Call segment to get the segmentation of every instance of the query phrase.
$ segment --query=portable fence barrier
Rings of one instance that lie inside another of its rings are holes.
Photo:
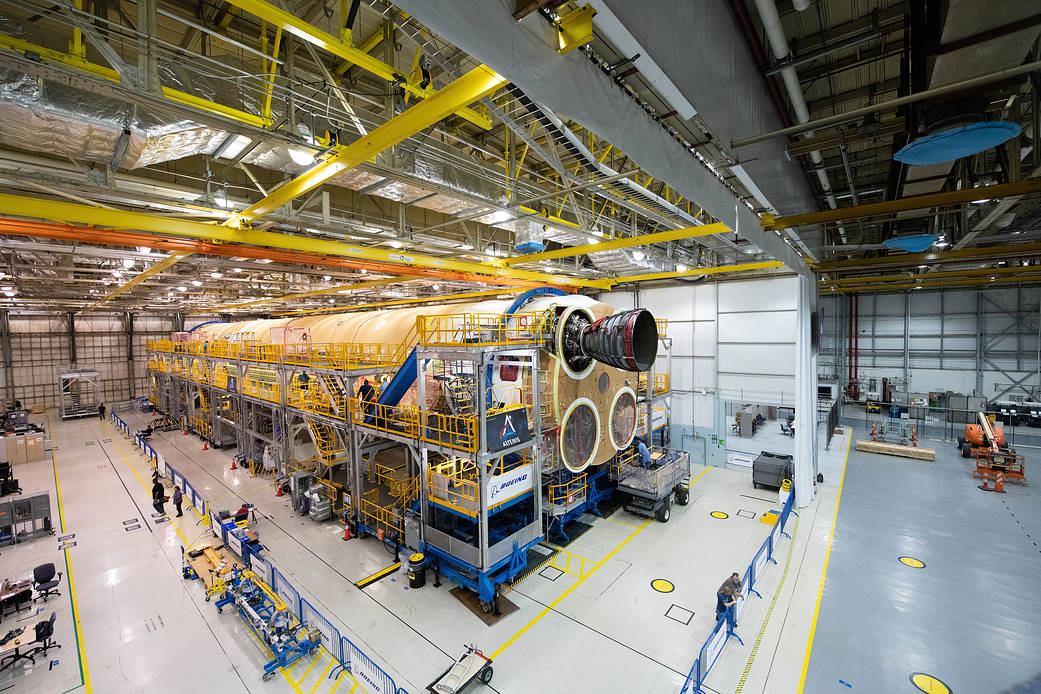
[[[777,563],[774,554],[777,549],[782,536],[792,538],[785,530],[785,525],[793,512],[794,492],[789,492],[779,517],[742,576],[742,588],[745,592],[745,599],[738,599],[719,619],[698,653],[679,693],[706,694],[702,686],[727,642],[733,637],[744,645],[734,628],[740,620],[740,615],[750,595],[754,594],[762,600],[762,596],[754,587],[766,570],[769,563]]]
[[[374,661],[345,636],[307,600],[302,598],[299,592],[269,559],[250,554],[251,570],[272,590],[304,627],[317,629],[320,633],[322,645],[338,665],[330,670],[327,679],[332,679],[346,671],[358,681],[360,691],[370,694],[409,694],[406,689],[397,687],[393,679]],[[180,486],[185,502],[194,507],[209,522],[210,528],[240,559],[246,559],[243,555],[246,551],[232,534],[222,532],[222,521],[217,510],[210,508],[206,500],[183,474],[174,467],[143,438],[133,433],[124,420],[112,412],[111,420],[124,437],[129,439],[171,485]]]

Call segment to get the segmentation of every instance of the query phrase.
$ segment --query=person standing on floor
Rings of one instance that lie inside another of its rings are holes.
[[[718,592],[721,592],[725,586],[730,585],[734,598],[744,598],[741,588],[742,586],[740,576],[737,572],[734,572],[720,587]]]
[[[716,595],[717,599],[715,615],[717,623],[723,616],[729,607],[733,606],[736,602],[736,598],[733,597],[733,590],[732,585],[727,582],[720,589]]]
[[[157,479],[153,485],[152,492],[153,506],[157,513],[164,514],[165,492],[163,485]]]
[[[172,503],[175,505],[177,512],[176,517],[183,517],[182,504],[183,498],[181,490],[179,486],[175,486],[173,494],[171,498]]]
[[[98,412],[99,420],[103,421],[105,417],[106,409],[105,405],[103,403],[98,405]]]

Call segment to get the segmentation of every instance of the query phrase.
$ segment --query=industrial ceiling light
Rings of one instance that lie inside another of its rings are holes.
[[[210,273],[211,278],[218,279],[222,278],[223,274],[220,272],[215,271]]]
[[[632,254],[633,258],[637,261],[641,261],[645,258],[645,254],[643,252],[639,251],[634,251]]]
[[[185,286],[178,286],[177,289],[181,292],[185,292],[187,291],[187,287]]]
[[[397,241],[388,241],[387,244],[388,245],[393,248],[397,249],[402,247],[403,245],[401,242]]]
[[[197,287],[202,285],[202,282],[199,280],[192,280],[191,283],[192,285]]]
[[[232,270],[236,273],[240,273],[243,271],[242,268],[237,267]]]
[[[926,108],[923,115],[925,134],[906,145],[894,155],[893,159],[909,165],[928,165],[951,161],[979,153],[998,146],[1019,135],[1022,129],[1018,124],[999,120],[985,120],[986,98],[976,95],[971,97],[942,103]]]
[[[473,250],[475,246],[468,244],[464,244],[459,247],[462,250]]]
[[[131,258],[124,258],[122,261],[124,268],[129,269],[133,268],[135,264],[135,260]]]
[[[262,258],[257,260],[258,263],[267,264],[274,262],[270,259],[266,258]]]
[[[334,299],[329,298],[328,301],[329,304],[333,304],[334,303]]]
[[[121,274],[123,274],[121,270],[118,269],[111,272],[112,276],[118,279],[123,275]]]
[[[327,282],[331,280],[331,276],[327,275],[325,275],[322,277],[323,281]]]
[[[13,291],[15,287],[11,286],[2,286],[4,287],[0,287],[0,291],[1,290],[5,292]]]
[[[5,296],[10,297],[11,297],[15,296],[15,292],[11,291],[5,291]]]
[[[688,270],[689,269],[687,265],[681,264],[677,264],[676,267],[676,271],[680,272],[684,272]]]

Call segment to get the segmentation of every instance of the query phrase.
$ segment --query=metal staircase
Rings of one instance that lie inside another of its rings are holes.
[[[451,414],[461,416],[471,416],[476,414],[477,392],[477,385],[475,376],[459,376],[442,381],[442,389]]]

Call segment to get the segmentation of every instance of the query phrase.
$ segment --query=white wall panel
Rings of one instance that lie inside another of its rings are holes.
[[[775,343],[780,342],[794,344],[796,335],[796,311],[767,312],[755,311],[720,315],[718,325],[718,343]]]
[[[640,306],[649,309],[656,318],[663,318],[668,320],[687,321],[694,320],[694,306],[693,287],[665,287],[640,291],[639,300]]]
[[[705,321],[700,321],[694,324],[694,331],[693,354],[700,356],[715,356],[716,352],[716,326],[715,322]]]
[[[697,320],[715,320],[717,312],[716,304],[717,290],[717,284],[698,284],[694,289],[694,318]]]
[[[783,310],[792,310],[797,308],[797,277],[785,277],[783,278],[728,282],[717,285],[719,294],[718,305],[719,313]]]
[[[720,350],[717,360],[717,367],[720,374],[726,373],[756,375],[776,375],[795,376],[795,345],[779,344],[731,344]]]
[[[620,291],[616,292],[603,292],[598,298],[599,301],[623,309],[629,309],[636,308],[634,292],[629,291],[623,292]]]

